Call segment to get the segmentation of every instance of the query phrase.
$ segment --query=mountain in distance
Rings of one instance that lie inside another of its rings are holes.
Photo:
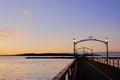
[[[27,53],[23,54],[17,54],[17,56],[73,56],[73,54],[69,53]]]
[[[27,53],[23,54],[17,54],[17,56],[74,56],[74,54],[72,53]],[[102,55],[94,54],[78,54],[78,56],[84,56],[82,55],[89,56],[100,56]]]

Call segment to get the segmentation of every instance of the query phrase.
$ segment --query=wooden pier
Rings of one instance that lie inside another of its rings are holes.
[[[120,80],[120,58],[119,61],[117,57],[117,59],[113,58],[115,59],[108,59],[108,65],[106,61],[107,61],[106,58],[95,58],[93,59],[89,57],[85,58],[86,57],[80,57],[76,58],[74,62],[70,64],[64,69],[56,75],[53,79],[54,80]]]

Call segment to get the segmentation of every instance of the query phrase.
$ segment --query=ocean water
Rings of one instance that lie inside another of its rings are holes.
[[[74,60],[72,59],[25,59],[25,57],[9,56],[0,56],[0,80],[50,80],[58,73],[69,64]]]
[[[120,52],[108,52],[108,56],[111,57],[120,57]],[[97,52],[94,54],[98,54],[105,57],[106,56],[106,52]]]
[[[108,56],[111,57],[120,57],[120,52],[108,52]],[[106,57],[107,53],[106,55],[106,52],[93,52],[93,54],[101,55],[98,57],[102,56],[100,57]],[[81,54],[83,54],[83,52],[78,53]],[[90,54],[92,53],[87,53]],[[95,55],[95,57],[96,57],[96,56]]]

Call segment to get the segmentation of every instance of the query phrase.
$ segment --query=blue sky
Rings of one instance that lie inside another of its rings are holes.
[[[96,38],[101,39],[105,39],[107,36],[110,40],[110,51],[120,51],[120,45],[118,45],[118,44],[120,40],[119,32],[120,28],[120,1],[118,0],[1,0],[0,3],[0,32],[1,30],[0,36],[4,36],[6,37],[1,37],[1,54],[3,53],[7,54],[8,53],[13,53],[34,52],[72,52],[72,40],[75,36],[78,40],[82,39],[87,38],[92,35]],[[95,51],[102,51],[102,49],[100,49],[100,50],[93,46],[97,45],[95,44],[91,47],[95,48]],[[13,48],[10,47],[12,44]],[[7,43],[8,44],[3,44],[3,43]],[[89,45],[89,43],[86,45],[85,46]],[[81,46],[82,47],[85,45]],[[98,47],[101,48],[103,47]]]

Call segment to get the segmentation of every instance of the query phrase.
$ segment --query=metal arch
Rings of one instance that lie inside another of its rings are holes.
[[[73,44],[74,48],[74,57],[77,57],[76,53],[75,55],[76,51],[76,44],[81,42],[88,41],[98,41],[104,43],[106,46],[106,54],[107,52],[106,57],[107,59],[106,60],[108,65],[108,57],[109,59],[108,50],[108,40],[104,41],[96,39],[90,37],[90,38],[82,40],[75,42],[76,41],[73,42],[74,46]],[[106,39],[108,39],[107,37]]]
[[[95,39],[83,39],[85,40],[81,40],[77,42],[75,42],[75,44],[86,41],[97,41],[101,42],[105,44],[108,44],[106,42],[101,40]]]

